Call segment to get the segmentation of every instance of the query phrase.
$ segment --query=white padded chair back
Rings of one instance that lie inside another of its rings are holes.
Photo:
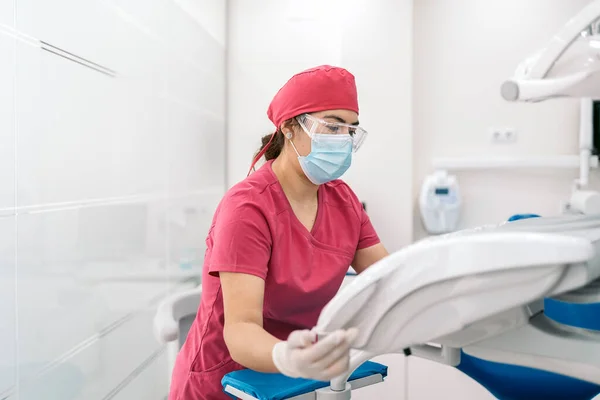
[[[485,231],[485,233],[451,235],[417,243],[387,257],[368,269],[340,291],[324,309],[320,316],[316,329],[321,335],[342,328],[359,327],[359,333],[354,348],[376,354],[400,352],[405,348],[429,342],[436,338],[458,332],[470,324],[512,308],[529,303],[550,293],[565,276],[565,270],[575,266],[583,268],[596,252],[587,239],[546,233]]]

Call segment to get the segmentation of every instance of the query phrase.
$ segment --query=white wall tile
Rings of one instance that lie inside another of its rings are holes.
[[[152,331],[152,322],[154,309],[149,309],[141,313],[99,341],[96,347],[103,360],[99,367],[86,383],[82,398],[89,399],[102,398],[132,375],[152,354],[158,350],[161,346],[152,335],[147,334]],[[169,382],[169,378],[166,374],[162,376],[155,376],[156,383],[160,382],[163,386],[165,381]],[[81,357],[74,358],[74,362],[80,364],[84,367],[87,362],[83,353]],[[123,357],[124,343],[130,344],[135,342],[135,346],[127,345],[127,357]]]
[[[19,92],[17,97],[18,139],[18,196],[19,206],[111,197],[117,195],[115,183],[119,174],[114,163],[115,153],[119,141],[114,128],[121,122],[115,119],[119,93],[115,90],[116,80],[78,64],[19,42],[17,57],[17,83]]]
[[[164,92],[164,64],[168,58],[165,54],[167,50],[166,42],[140,22],[135,14],[128,14],[125,10],[110,3],[98,0],[92,0],[84,2],[73,0],[60,0],[49,2],[38,0],[20,0],[17,5],[17,26],[22,32],[90,61],[117,72],[122,80],[135,85],[139,91],[158,94]],[[148,10],[154,17],[164,14],[159,7],[141,6],[141,10]],[[63,10],[70,10],[66,14]],[[71,18],[74,14],[78,18]]]
[[[15,159],[15,133],[14,100],[15,58],[15,49],[16,43],[15,39],[6,35],[0,33],[0,89],[0,131],[0,215],[11,212],[3,209],[14,207]],[[2,10],[0,7],[0,15],[2,15]],[[0,0],[0,5],[4,3]]]
[[[121,87],[125,84],[137,94],[161,96],[166,93],[167,64],[170,60],[169,45],[144,19],[139,17],[139,13],[152,15],[155,19],[162,20],[163,7],[169,6],[168,2],[164,4],[146,4],[132,10],[123,8],[120,4],[114,4],[108,1],[103,1],[103,15],[106,21],[102,21],[102,36],[91,39],[83,51],[89,51],[95,48],[93,56],[110,68],[118,74]]]
[[[166,352],[162,352],[159,356],[143,369],[139,375],[116,395],[112,400],[129,400],[133,399],[156,400],[164,400],[169,391],[171,373],[168,369],[168,361]]]
[[[0,218],[0,328],[0,370],[0,397],[11,388],[14,388],[16,383],[16,348],[17,344],[16,339],[15,289],[15,248],[16,244],[15,229],[15,217],[8,217]]]
[[[28,379],[29,375],[91,336],[96,332],[95,315],[102,307],[93,291],[73,280],[73,275],[81,265],[83,257],[79,253],[77,246],[78,240],[78,229],[77,210],[18,216],[18,273],[19,353],[19,366],[22,379]]]
[[[37,399],[52,400],[77,400],[82,399],[81,394],[86,382],[86,377],[85,373],[80,366],[69,360],[56,365],[51,371],[46,373],[41,376],[37,374],[39,365],[31,364],[23,368],[27,376],[34,376],[36,377],[21,382],[18,400],[33,400]]]
[[[0,24],[10,26],[14,26],[14,20],[15,0],[0,0]]]
[[[206,181],[208,187],[226,187],[225,167],[226,151],[226,123],[224,119],[214,117],[203,119],[202,124],[200,128],[203,134],[203,141],[199,156],[203,159],[203,165],[209,167],[210,174]]]
[[[221,60],[214,56],[219,52],[223,53],[225,44],[225,2],[218,0],[187,1],[183,0],[172,1],[166,0],[105,0],[119,17],[167,44],[170,56],[191,62],[202,69],[221,72]],[[181,40],[181,38],[194,38],[194,40]],[[212,57],[206,57],[208,53]]]
[[[170,59],[167,67],[170,71],[167,75],[167,96],[187,106],[219,116],[224,114],[225,104],[225,94],[223,90],[225,79],[225,74],[224,51],[212,51],[207,58],[217,62],[217,66],[209,69],[201,68],[195,65],[176,58]]]
[[[169,235],[168,242],[168,256],[169,267],[175,270],[187,269],[193,267],[201,269],[203,258],[206,247],[205,242],[212,220],[214,213],[223,194],[224,186],[221,186],[201,194],[192,194],[179,196],[170,199],[168,204],[167,219]]]
[[[16,1],[17,13],[16,26],[19,31],[69,51],[82,57],[104,65],[110,63],[111,46],[119,45],[114,40],[112,35],[107,36],[116,29],[114,14],[102,1],[96,0],[81,1],[73,0],[57,0],[50,2],[42,0],[20,0]]]
[[[176,193],[216,186],[222,186],[224,182],[224,170],[223,166],[225,149],[224,144],[224,122],[209,115],[192,110],[175,103],[169,103],[168,110],[169,148],[169,189],[172,193]]]
[[[18,262],[19,289],[18,294],[20,364],[24,378],[32,365],[43,366],[82,343],[115,321],[161,293],[163,285],[138,288],[131,284],[127,287],[99,285],[96,280],[100,278],[104,280],[126,275],[130,272],[160,272],[160,253],[148,257],[148,226],[152,224],[148,219],[147,205],[143,204],[130,204],[18,215],[18,249],[20,256]],[[146,333],[151,336],[151,329]]]
[[[148,310],[125,322],[109,334],[94,339],[93,343],[88,347],[79,349],[71,357],[42,375],[28,382],[24,382],[20,388],[20,400],[37,400],[42,398],[48,400],[102,399],[109,395],[112,391],[127,380],[131,376],[135,376],[135,371],[161,347],[152,336],[146,333],[152,329],[152,310]],[[146,382],[149,386],[153,385],[163,390],[162,395],[166,394],[164,388],[169,380],[167,373],[153,376],[154,383]],[[123,352],[126,344],[127,351]]]
[[[15,253],[16,241],[15,217],[9,215],[14,214],[15,160],[14,145],[15,141],[14,94],[15,59],[14,55],[16,43],[14,39],[4,34],[0,34],[0,90],[0,322],[0,343],[4,344],[0,348],[0,398],[6,393],[14,392],[16,385],[17,359],[16,320]],[[12,25],[12,1],[0,1],[0,24]]]
[[[148,203],[133,203],[131,204],[117,204],[108,206],[90,207],[83,208],[78,211],[78,222],[77,249],[82,258],[82,269],[95,268],[95,264],[104,262],[117,263],[124,269],[132,268],[144,258],[147,247],[147,235],[149,222]]]
[[[165,33],[168,29],[168,24],[164,16],[168,8],[172,6],[171,0],[106,0],[105,2],[119,11],[119,15],[123,18],[136,21],[137,25],[142,26],[157,37],[160,38],[165,38]]]
[[[179,5],[182,9],[198,22],[217,42],[220,46],[225,46],[226,34],[226,25],[222,23],[226,18],[227,1],[217,0],[175,0],[174,2]]]
[[[192,16],[182,8],[176,5],[172,7],[168,7],[164,16],[168,29],[167,31],[163,32],[165,38],[176,53],[191,60],[207,71],[222,71],[218,68],[221,64],[219,57],[215,57],[219,52],[224,54],[224,49],[222,45],[210,35],[210,33]],[[180,40],[183,38],[194,38],[197,40]]]
[[[190,60],[207,69],[211,69],[218,64],[219,60],[212,57],[207,57],[207,53],[213,55],[218,47],[222,52],[225,45],[225,23],[226,15],[225,2],[218,0],[206,0],[198,1],[178,0],[174,1],[164,0],[106,0],[106,2],[120,10],[119,15],[126,19],[135,21],[137,25],[142,26],[149,32],[169,44],[170,51],[182,58]],[[181,40],[181,38],[193,38],[196,40]]]
[[[111,154],[115,170],[119,172],[116,177],[116,192],[120,196],[146,194],[150,193],[157,194],[166,193],[167,177],[167,160],[168,140],[172,133],[167,124],[167,102],[156,97],[140,93],[129,86],[118,86],[115,91],[113,121],[111,125],[112,134],[115,139]]]

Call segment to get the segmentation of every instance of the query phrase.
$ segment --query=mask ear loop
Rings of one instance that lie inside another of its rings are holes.
[[[262,150],[255,156],[253,160],[247,175],[247,178],[250,174],[250,173],[255,171],[254,165],[258,162],[258,161],[265,153],[273,140],[278,131],[276,130],[271,136],[268,143],[264,146]]]
[[[300,155],[295,146],[292,140],[291,141],[292,135],[292,133],[291,132],[287,132],[285,135],[285,136],[289,141],[292,147],[296,153],[299,158],[300,156]]]

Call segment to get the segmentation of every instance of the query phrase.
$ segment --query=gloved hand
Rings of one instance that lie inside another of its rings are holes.
[[[353,328],[345,331],[340,330],[327,335],[324,339],[317,342],[317,335],[315,331],[301,330],[292,332],[287,341],[279,342],[274,346],[272,353],[273,362],[279,371],[283,374],[290,377],[327,381],[349,370],[350,347],[358,332]]]

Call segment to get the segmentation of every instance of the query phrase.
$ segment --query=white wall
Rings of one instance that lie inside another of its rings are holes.
[[[88,0],[0,0],[0,322],[0,398],[57,400],[78,399],[164,399],[170,378],[164,348],[153,338],[151,323],[155,305],[170,289],[188,285],[175,275],[185,275],[179,265],[184,236],[179,228],[186,223],[183,208],[195,208],[197,217],[188,220],[190,232],[203,232],[197,242],[201,247],[212,213],[225,188],[225,3],[219,0]]]
[[[370,132],[368,139],[354,158],[352,167],[344,178],[367,204],[368,212],[385,245],[393,251],[411,242],[412,234],[412,146],[411,97],[412,1],[384,0],[321,1],[267,0],[253,1],[231,0],[229,7],[229,38],[228,137],[228,186],[232,185],[245,177],[262,135],[272,132],[274,128],[266,115],[268,104],[279,88],[294,74],[304,69],[321,64],[332,64],[348,68],[356,77],[359,94],[361,124]],[[403,388],[403,356],[388,356],[391,378],[377,389],[365,389],[359,398],[372,398],[397,393],[402,399]]]
[[[532,155],[577,154],[579,105],[578,100],[557,100],[536,104],[509,104],[500,97],[500,86],[513,72],[520,61],[545,43],[565,22],[582,8],[589,0],[524,0],[416,0],[414,4],[414,88],[413,92],[414,156],[414,183],[415,203],[424,176],[431,172],[432,157],[491,155]],[[501,172],[479,171],[457,174],[462,190],[464,205],[461,227],[501,222],[514,213],[533,212],[549,215],[558,214],[560,201],[568,199],[572,182],[579,171],[511,171]],[[462,399],[494,399],[487,391],[455,369],[424,360],[409,358],[409,398],[416,400],[447,397],[451,394]],[[492,145],[488,136],[488,127],[516,127],[519,141],[510,145]],[[415,239],[425,236],[416,207],[414,225]]]
[[[578,154],[579,101],[575,99],[550,101],[537,104],[509,103],[500,98],[500,87],[503,81],[510,77],[522,59],[543,46],[560,27],[590,1],[533,0],[524,2],[516,0],[502,1],[453,0],[449,1],[421,0],[415,2],[414,41],[414,190],[416,196],[425,175],[431,172],[432,157],[445,157],[491,155],[527,155]],[[503,172],[479,171],[458,174],[464,201],[461,227],[466,227],[503,221],[514,213],[533,212],[547,215],[558,214],[560,201],[568,199],[572,182],[579,172],[575,170],[555,170],[541,171],[524,170]],[[488,128],[499,127],[514,127],[518,134],[517,143],[494,146],[489,137]],[[425,234],[416,211],[414,225],[415,239]]]

